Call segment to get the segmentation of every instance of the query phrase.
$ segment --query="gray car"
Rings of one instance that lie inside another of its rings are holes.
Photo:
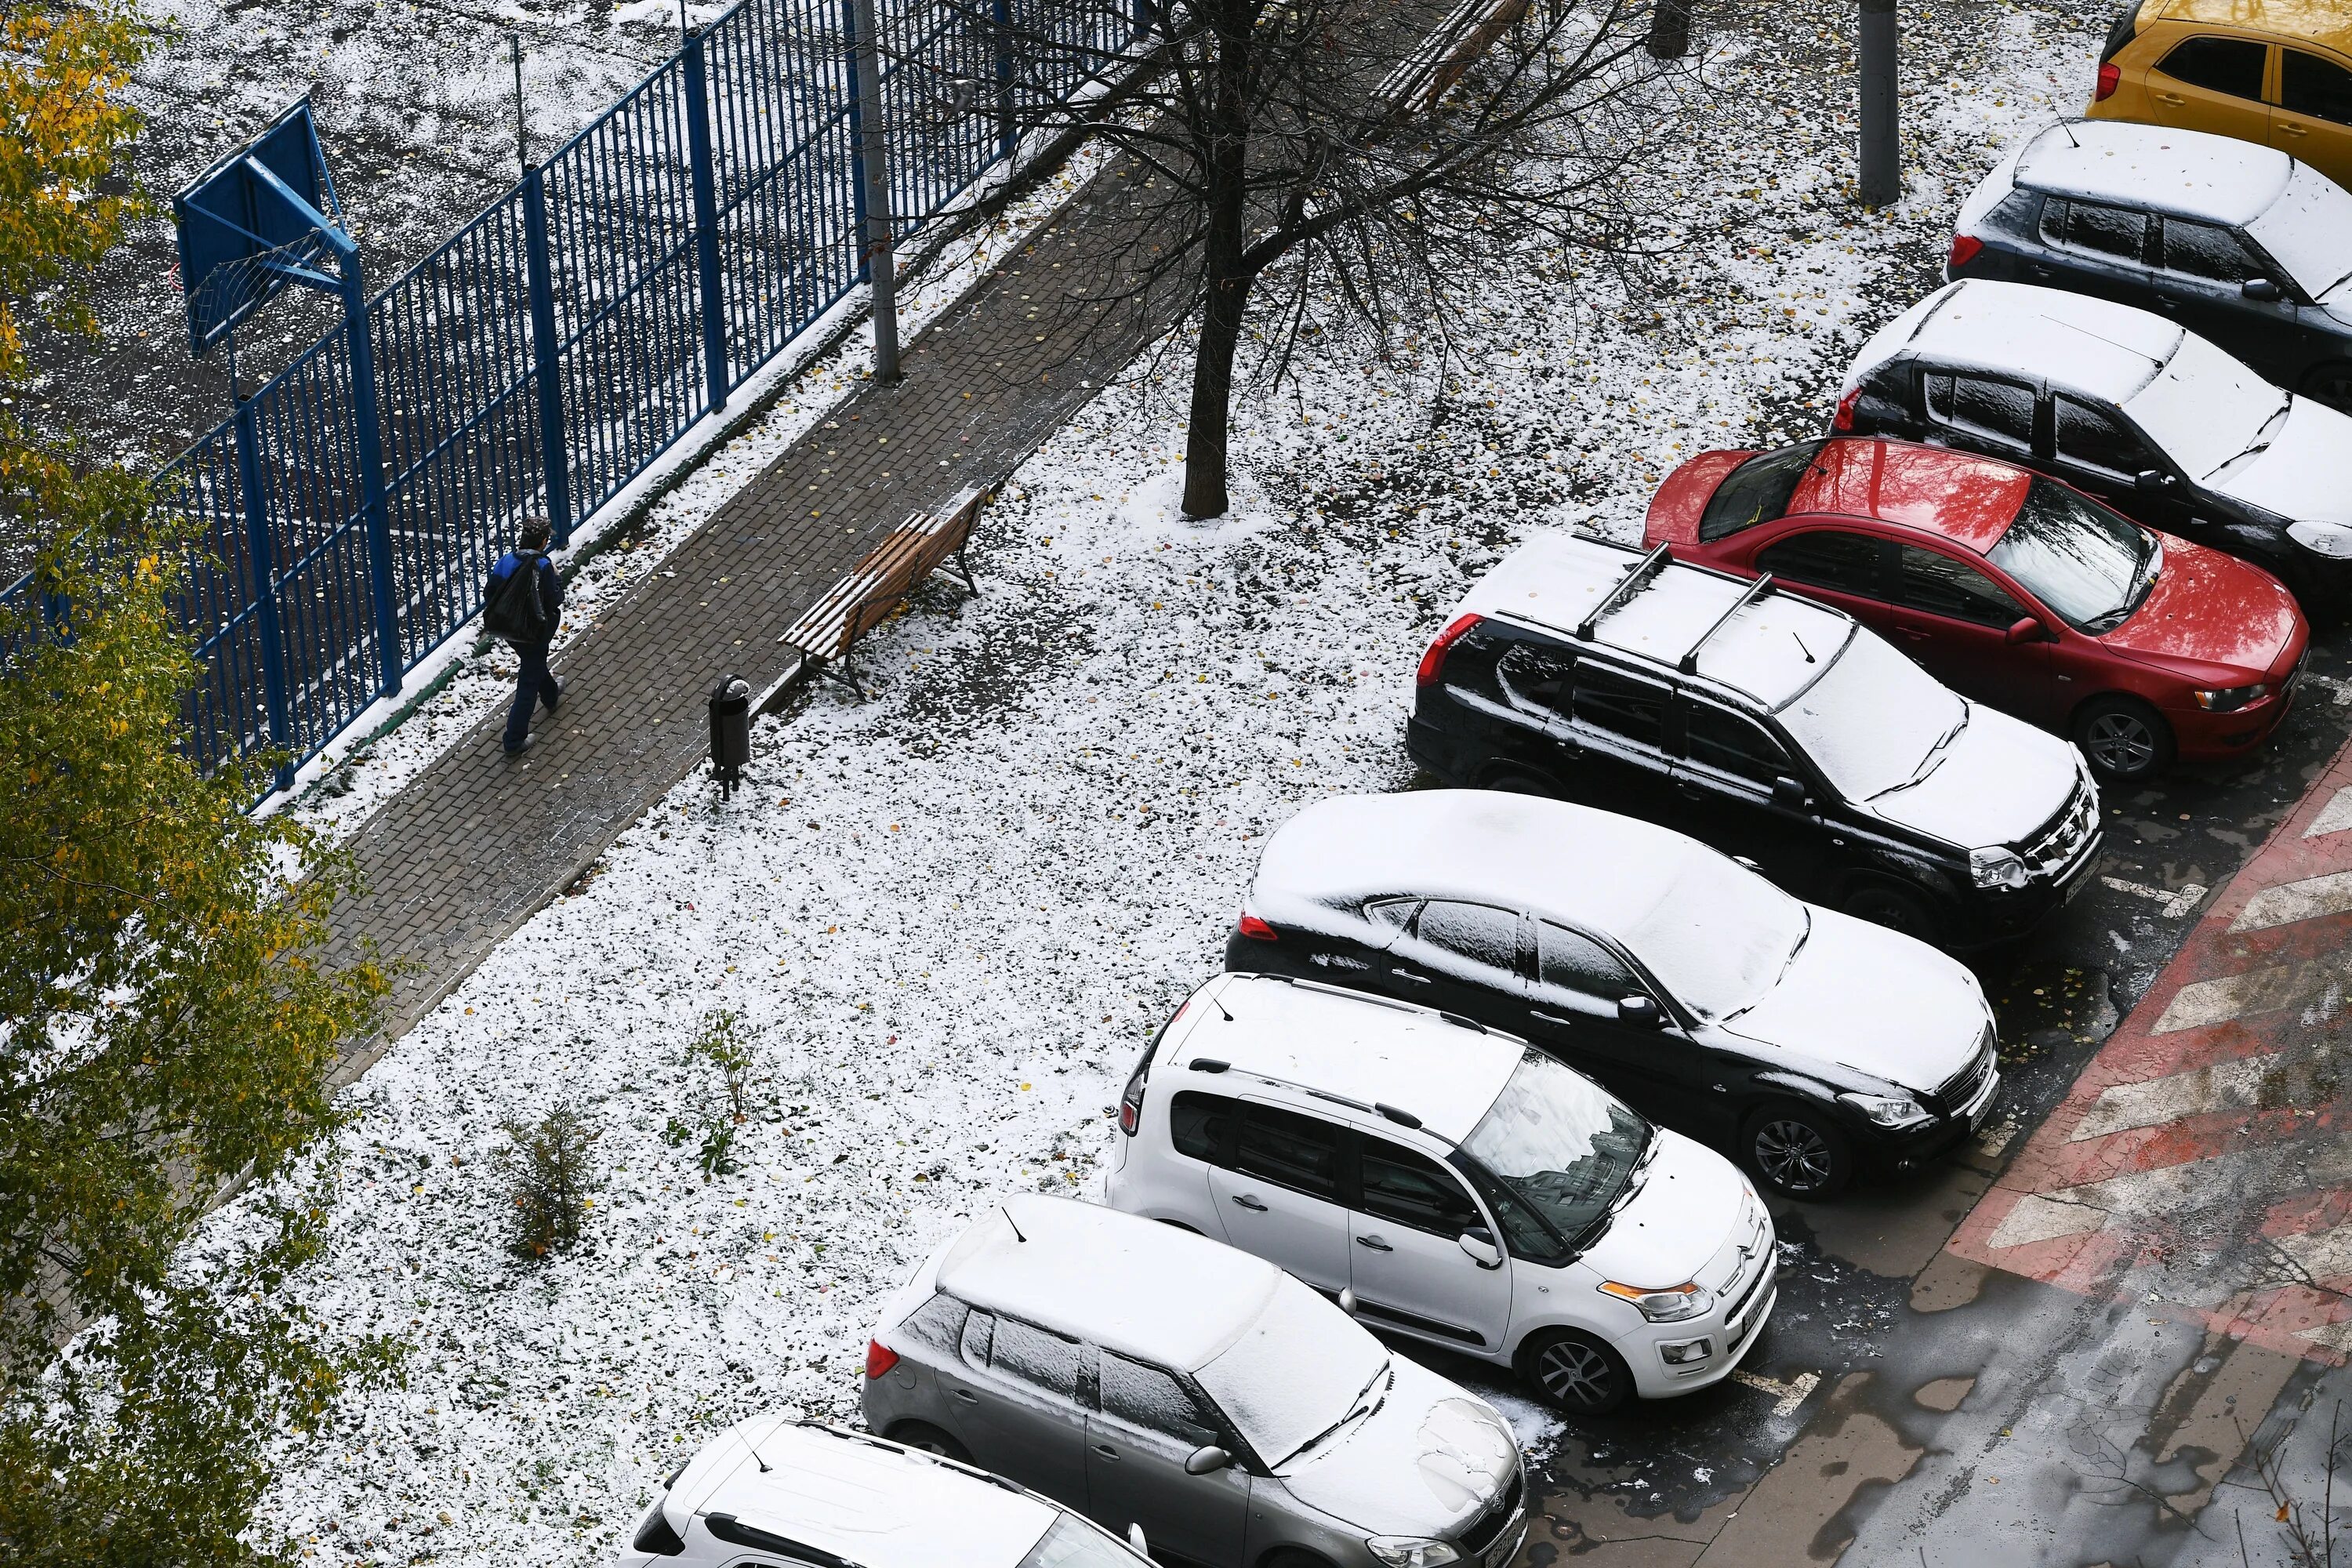
[[[1517,1552],[1528,1527],[1520,1458],[1507,1423],[1484,1400],[1390,1351],[1312,1288],[1261,1259],[1179,1228],[1072,1199],[1010,1196],[934,1257],[884,1310],[869,1349],[863,1403],[869,1427],[892,1439],[978,1464],[1086,1514],[1116,1533],[1139,1525],[1156,1555],[1224,1568],[1441,1568],[1451,1563],[1498,1568]]]

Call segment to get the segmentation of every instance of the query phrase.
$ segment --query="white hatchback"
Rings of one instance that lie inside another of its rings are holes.
[[[771,1414],[748,1418],[718,1436],[670,1477],[618,1559],[617,1568],[736,1568],[753,1563],[856,1564],[857,1568],[931,1568],[950,1563],[977,1568],[1150,1568],[1145,1553],[1042,1497],[966,1465],[855,1431]]]
[[[1433,1010],[1289,978],[1226,973],[1201,986],[1160,1034],[1129,1085],[1104,1193],[1112,1206],[1185,1226],[1263,1257],[1339,1299],[1365,1323],[1516,1370],[1555,1406],[1584,1415],[1704,1387],[1727,1376],[1753,1344],[1775,1301],[1773,1225],[1748,1181],[1717,1152],[1647,1121],[1580,1075],[1513,1037]]]

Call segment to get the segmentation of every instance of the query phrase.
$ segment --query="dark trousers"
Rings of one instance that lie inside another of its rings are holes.
[[[527,735],[535,703],[543,700],[551,712],[556,707],[559,689],[547,666],[548,646],[516,647],[519,662],[518,684],[503,735],[503,744],[509,752],[520,745]]]

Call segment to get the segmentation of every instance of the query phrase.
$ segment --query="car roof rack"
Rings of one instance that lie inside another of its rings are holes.
[[[1591,641],[1599,624],[1606,616],[1623,605],[1648,584],[1671,560],[1671,547],[1665,543],[1660,543],[1631,569],[1600,601],[1575,628],[1574,635],[1580,641]]]
[[[1677,660],[1677,670],[1686,676],[1696,672],[1698,655],[1706,643],[1715,636],[1738,614],[1772,591],[1774,586],[1774,576],[1769,572],[1759,576],[1689,647]]]

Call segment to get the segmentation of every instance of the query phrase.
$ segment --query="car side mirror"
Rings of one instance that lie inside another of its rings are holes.
[[[2155,469],[2140,470],[2135,477],[2135,489],[2141,494],[2159,494],[2175,489],[2179,481],[2172,475]]]
[[[2247,280],[2242,286],[2242,296],[2247,300],[2259,302],[2275,302],[2283,299],[2283,291],[2279,284],[2271,279],[2258,278]]]
[[[1793,809],[1803,809],[1810,802],[1809,793],[1801,781],[1787,775],[1775,777],[1773,784],[1773,798],[1777,804]]]
[[[1639,1026],[1656,1027],[1662,1026],[1663,1018],[1656,1002],[1647,995],[1630,995],[1620,998],[1617,1005],[1617,1015],[1621,1021]]]
[[[1149,1558],[1147,1539],[1140,1524],[1131,1522],[1128,1528],[1126,1538],[1128,1543],[1139,1557]]]
[[[1351,1315],[1355,1313],[1357,1305],[1355,1294],[1350,1288],[1342,1288],[1338,1296],[1337,1302],[1341,1310]]]
[[[1762,868],[1757,861],[1748,856],[1734,856],[1731,858],[1735,863],[1752,872],[1761,873]]]
[[[2014,622],[2005,630],[2004,642],[2010,645],[2021,645],[2045,640],[2049,635],[2046,626],[2035,616],[2024,616]]]
[[[1503,1256],[1490,1231],[1483,1226],[1465,1230],[1458,1237],[1458,1243],[1464,1252],[1482,1268],[1492,1269],[1499,1268],[1503,1261]]]
[[[1201,1476],[1213,1473],[1227,1467],[1231,1461],[1231,1456],[1223,1448],[1212,1445],[1194,1449],[1186,1458],[1183,1468],[1187,1475]]]

